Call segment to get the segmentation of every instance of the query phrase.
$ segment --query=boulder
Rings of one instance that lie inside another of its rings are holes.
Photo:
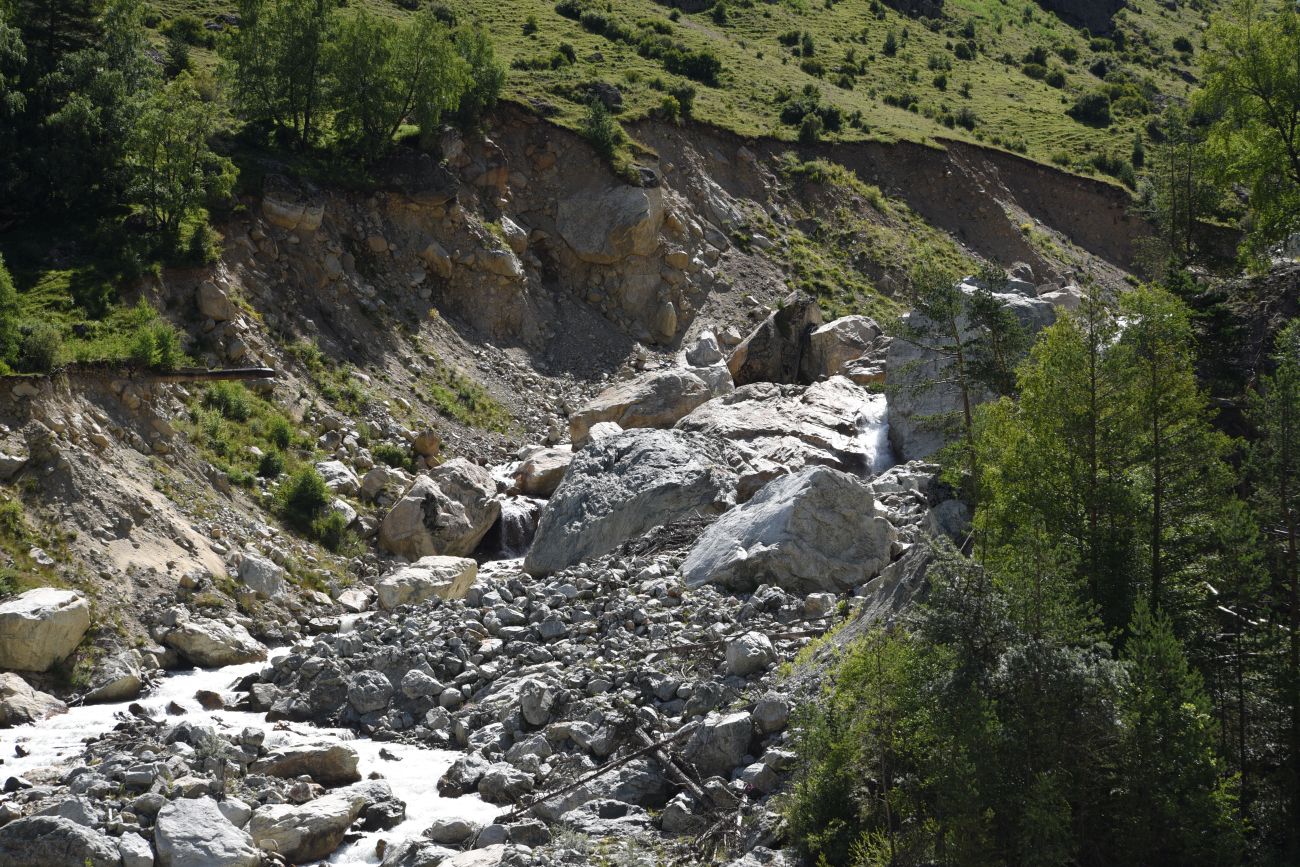
[[[720,518],[699,537],[680,570],[690,588],[713,582],[738,590],[752,590],[764,582],[792,592],[844,592],[870,580],[889,564],[897,531],[880,513],[871,487],[860,478],[826,467],[813,467],[768,483],[753,499]]]
[[[253,763],[250,767],[251,772],[290,780],[305,774],[323,785],[344,785],[357,782],[361,779],[358,769],[359,757],[355,749],[345,744],[327,741],[298,741],[271,746],[266,756]]]
[[[84,597],[74,591],[51,588],[40,588],[27,591],[0,605],[0,668],[14,670],[41,672],[48,670],[75,650],[90,625],[90,609]]]
[[[688,365],[695,367],[708,367],[723,361],[724,357],[717,338],[711,331],[702,332],[689,349],[685,350],[684,356]]]
[[[252,552],[245,552],[240,562],[237,574],[240,581],[251,590],[265,598],[277,598],[284,592],[286,585],[286,571],[269,559]]]
[[[440,863],[439,867],[500,867],[505,861],[507,847],[503,844],[498,844],[455,854]]]
[[[808,351],[802,362],[802,377],[808,382],[843,373],[848,363],[861,357],[871,349],[874,343],[884,333],[875,321],[865,316],[855,315],[841,318],[825,324],[812,331],[809,340]]]
[[[107,659],[99,666],[92,679],[90,688],[84,696],[84,702],[88,704],[124,701],[138,697],[143,687],[140,656],[138,651],[132,650],[117,654]]]
[[[566,445],[558,447],[537,449],[521,461],[514,471],[513,475],[515,486],[520,493],[527,496],[546,498],[550,497],[559,485],[573,457],[572,449]]]
[[[889,395],[888,417],[890,442],[898,461],[909,461],[929,457],[953,439],[960,429],[960,415],[963,410],[962,395],[951,374],[951,365],[946,356],[930,347],[929,338],[895,339],[890,342],[886,358],[886,383]],[[993,295],[1001,305],[1012,312],[1023,327],[1032,334],[1055,322],[1056,307],[1048,300],[1011,293]],[[904,325],[922,334],[933,325],[914,311],[902,317]],[[965,339],[973,339],[977,334],[964,313],[958,323]],[[959,285],[960,292],[968,299],[978,291],[978,285],[971,280]],[[977,387],[969,394],[974,403],[985,402],[993,395]]]
[[[719,447],[702,436],[676,431],[634,430],[594,443],[575,456],[565,478],[542,512],[533,546],[525,559],[524,569],[532,574],[548,574],[607,552],[657,526],[701,513],[718,513],[734,503],[736,479]]]
[[[803,293],[796,292],[787,297],[732,353],[727,362],[736,388],[756,382],[793,383],[798,380],[801,359],[808,344],[811,332],[823,322],[816,299]]]
[[[347,787],[300,805],[288,804],[272,804],[260,807],[253,814],[247,827],[255,845],[264,850],[277,853],[290,863],[306,863],[326,858],[338,848],[348,830],[371,800],[363,787]]]
[[[240,311],[238,307],[224,290],[211,280],[201,282],[197,291],[197,303],[200,314],[217,322],[223,322],[238,319]]]
[[[359,715],[386,709],[395,691],[391,682],[382,672],[371,670],[363,670],[353,673],[348,679],[347,693],[349,704]]]
[[[375,585],[380,607],[388,611],[402,605],[419,604],[436,596],[444,601],[465,598],[477,575],[478,565],[472,558],[441,556],[426,556],[407,566],[400,567],[384,575]]]
[[[315,468],[325,482],[327,488],[334,494],[344,496],[356,496],[360,490],[360,483],[356,474],[352,469],[341,461],[334,460],[315,463]]]
[[[375,501],[380,499],[381,494],[396,499],[409,487],[414,480],[410,474],[400,469],[383,466],[377,466],[367,472],[361,481],[360,496],[367,501]]]
[[[453,850],[429,840],[410,838],[387,848],[380,867],[439,867],[455,854]]]
[[[36,722],[67,711],[67,705],[53,696],[35,690],[18,675],[11,673],[0,673],[0,728],[4,728]]]
[[[33,816],[12,821],[0,829],[0,865],[11,867],[120,867],[120,855],[117,844],[109,838],[91,828],[76,823],[66,818],[54,816]]]
[[[500,502],[494,498],[496,486],[488,471],[462,458],[456,458],[419,477],[412,486],[385,517],[380,527],[379,544],[384,550],[413,561],[429,555],[469,556],[500,515]]]
[[[279,228],[290,231],[314,232],[321,224],[324,214],[324,205],[310,200],[290,184],[277,177],[269,177],[261,205],[261,211],[266,220]]]
[[[663,192],[661,188],[645,188],[619,184],[611,187],[571,192],[560,199],[556,215],[556,230],[580,261],[610,266],[632,256],[647,256],[655,251],[658,241],[658,233],[664,219]]]
[[[118,839],[117,843],[122,862],[121,867],[154,867],[155,861],[153,850],[149,842],[138,834],[129,832],[124,834]]]
[[[777,658],[771,639],[765,634],[757,632],[749,632],[727,642],[725,652],[726,673],[742,677],[748,677],[764,670]]]
[[[715,776],[729,777],[731,771],[741,763],[748,752],[753,733],[752,716],[746,712],[736,712],[724,715],[713,713],[708,715],[688,739],[682,754],[685,759],[694,765],[702,777]]]
[[[230,823],[211,797],[173,800],[161,808],[157,816],[154,837],[158,867],[259,867],[262,859],[249,834]]]
[[[211,668],[265,660],[267,656],[266,648],[251,636],[243,626],[202,618],[195,618],[178,625],[166,633],[163,643],[176,650],[192,664],[200,667]]]
[[[600,422],[614,422],[624,429],[639,428],[667,428],[713,396],[711,387],[699,377],[682,369],[668,369],[648,373],[606,389],[569,419],[570,435],[575,448],[579,448],[587,441],[589,428]]]
[[[875,472],[892,463],[885,432],[886,398],[857,385],[844,377],[837,376],[807,387],[761,383],[741,387],[731,394],[708,401],[678,423],[676,429],[699,433],[717,441],[726,441],[730,449],[744,459],[749,468],[741,473],[739,499],[744,500],[773,477],[818,464],[860,474]]]

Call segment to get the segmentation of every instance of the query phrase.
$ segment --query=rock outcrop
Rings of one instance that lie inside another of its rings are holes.
[[[461,557],[470,555],[500,515],[500,502],[494,498],[497,486],[486,470],[462,458],[457,458],[439,466],[419,478],[383,519],[379,532],[379,544],[384,550],[413,561],[425,556],[438,555]]]
[[[35,690],[18,675],[10,673],[1,673],[0,678],[0,728],[8,727],[36,722],[67,711],[67,705],[53,696]]]
[[[792,383],[798,381],[803,355],[807,349],[811,332],[823,322],[817,301],[804,293],[793,293],[736,347],[727,362],[735,387],[739,387],[757,382]]]
[[[575,449],[585,444],[591,427],[599,422],[614,422],[624,429],[643,428],[667,428],[713,396],[711,387],[696,374],[680,369],[668,369],[647,373],[607,389],[569,418],[570,435]]]
[[[576,455],[564,479],[542,513],[535,540],[525,560],[525,570],[535,574],[550,573],[603,553],[657,526],[699,513],[716,513],[734,502],[736,479],[718,446],[704,437],[679,431],[635,430],[597,442]]]
[[[897,531],[879,512],[872,489],[862,479],[825,467],[815,467],[769,482],[754,498],[727,514],[703,532],[680,569],[690,587],[712,582],[747,592],[766,582],[793,593],[844,592],[873,579],[890,561]]]
[[[79,644],[90,624],[90,610],[85,598],[73,591],[50,588],[39,588],[28,591],[0,605],[0,668],[23,671],[44,672],[68,656]]]

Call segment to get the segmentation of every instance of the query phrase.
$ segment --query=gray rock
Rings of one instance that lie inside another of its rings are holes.
[[[291,863],[304,863],[326,858],[338,848],[351,825],[355,822],[369,802],[367,790],[357,787],[349,787],[325,795],[301,805],[287,804],[272,804],[259,807],[252,815],[248,828],[255,845],[264,850],[278,853]]]
[[[353,748],[345,744],[327,741],[311,742],[299,741],[273,746],[268,755],[251,764],[250,770],[255,773],[292,780],[305,774],[323,785],[342,785],[356,782],[361,779],[358,770],[359,756]]]
[[[500,502],[494,498],[496,486],[488,471],[458,457],[420,477],[385,517],[380,527],[379,544],[384,550],[413,561],[425,556],[442,555],[461,557],[470,555],[500,515]]]
[[[8,727],[36,722],[67,711],[67,705],[53,696],[34,690],[19,675],[11,673],[0,673],[0,728]]]
[[[162,808],[157,817],[154,840],[159,867],[258,867],[261,863],[261,854],[253,845],[250,836],[230,823],[222,814],[213,798],[203,798],[173,800]]]
[[[88,704],[125,701],[138,697],[143,686],[139,652],[132,650],[116,654],[103,662],[93,676],[90,688],[84,697],[84,702]]]
[[[394,692],[393,686],[387,677],[377,671],[364,670],[353,674],[348,680],[348,703],[360,714],[386,709]]]
[[[167,633],[163,640],[166,645],[176,650],[192,664],[205,668],[218,667],[265,660],[267,655],[266,648],[252,637],[243,626],[202,618],[195,618],[177,625]]]
[[[805,352],[811,332],[823,322],[817,300],[804,293],[796,292],[784,299],[780,306],[761,323],[733,352],[727,362],[736,388],[757,382],[792,383],[798,381],[800,361]]]
[[[7,867],[107,867],[120,867],[120,853],[116,843],[94,830],[62,817],[46,816],[33,816],[10,822],[0,829],[0,865]]]
[[[84,597],[73,591],[51,588],[36,588],[0,604],[0,668],[12,670],[44,672],[68,656],[79,644],[90,624],[89,606]]]
[[[720,518],[701,535],[680,569],[691,588],[710,582],[741,590],[751,590],[766,582],[792,592],[842,592],[875,577],[889,563],[896,532],[888,520],[879,515],[872,490],[862,479],[824,467],[813,467],[794,475],[782,477],[767,484],[753,499]]]
[[[752,737],[753,723],[751,715],[746,712],[736,712],[724,715],[710,714],[691,735],[683,752],[683,757],[694,765],[702,776],[729,776],[732,770],[739,765],[748,751]]]
[[[497,763],[488,767],[483,776],[478,783],[477,790],[481,797],[490,803],[503,804],[514,803],[522,796],[532,791],[534,787],[534,780],[532,775],[505,763]]]
[[[481,826],[464,819],[453,817],[443,817],[435,820],[431,826],[424,832],[425,836],[437,843],[456,845],[462,844],[478,834]]]
[[[412,669],[403,676],[400,686],[403,695],[410,699],[415,699],[438,696],[445,688],[437,679],[420,670]]]
[[[196,300],[200,314],[217,322],[224,322],[239,318],[239,308],[222,288],[216,285],[213,281],[205,280],[198,287]]]
[[[519,492],[527,496],[546,498],[550,497],[559,485],[573,457],[572,449],[568,446],[538,449],[520,462],[513,475],[516,486]]]
[[[269,559],[252,552],[245,552],[240,562],[238,573],[239,581],[264,598],[277,598],[284,592],[286,585],[286,571]]]
[[[648,256],[657,247],[657,235],[664,218],[663,192],[661,188],[647,188],[618,184],[611,187],[570,191],[559,200],[556,216],[556,230],[578,258],[591,264],[612,265],[630,256]]]
[[[388,848],[381,863],[381,867],[439,867],[456,854],[453,850],[430,841],[413,838],[401,842]]]
[[[422,603],[436,596],[444,601],[463,598],[473,584],[478,572],[478,565],[475,560],[464,557],[438,556],[425,556],[410,565],[398,568],[386,574],[376,583],[375,587],[380,607],[389,610],[404,605]]]
[[[118,839],[118,847],[122,860],[122,867],[154,867],[155,860],[152,848],[149,842],[137,834],[127,832]]]
[[[551,714],[559,699],[559,689],[553,684],[534,679],[528,679],[519,688],[521,714],[529,725],[541,726],[550,721]]]
[[[580,448],[587,440],[590,427],[601,422],[614,422],[624,429],[641,428],[668,428],[713,396],[711,387],[699,377],[683,369],[668,369],[650,372],[607,389],[569,418],[570,436],[575,448]]]
[[[724,360],[724,356],[719,345],[717,337],[711,331],[705,331],[698,337],[694,343],[685,353],[685,358],[688,364],[694,367],[708,367]]]
[[[317,462],[314,467],[324,480],[327,488],[336,495],[349,496],[356,496],[360,490],[360,483],[354,471],[340,460]]]
[[[755,726],[760,734],[771,734],[784,729],[790,717],[790,706],[788,701],[776,696],[763,696],[755,705],[752,715]]]
[[[848,363],[859,358],[869,351],[883,332],[879,325],[868,317],[856,315],[840,318],[817,328],[810,333],[808,352],[802,363],[803,379],[810,381],[841,374]]]
[[[686,793],[678,793],[665,807],[660,816],[660,829],[669,836],[693,836],[703,832],[709,826],[701,807],[695,804]]]
[[[725,665],[728,673],[742,677],[746,677],[764,670],[776,659],[776,653],[771,641],[765,634],[757,632],[749,632],[727,642],[725,653]]]
[[[659,525],[700,513],[716,512],[733,504],[736,479],[719,448],[705,438],[675,431],[635,430],[593,443],[576,456],[559,488],[543,510],[534,543],[523,565],[532,574],[550,573],[607,552]]]

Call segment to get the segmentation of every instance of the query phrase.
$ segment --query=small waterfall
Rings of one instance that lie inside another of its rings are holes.
[[[883,394],[875,394],[856,415],[857,439],[864,458],[864,465],[869,475],[874,477],[894,466],[896,462],[889,443],[888,404],[887,397]]]
[[[487,533],[480,544],[477,554],[487,559],[511,559],[525,556],[533,541],[542,507],[546,501],[520,496],[513,496],[501,500],[501,516]]]

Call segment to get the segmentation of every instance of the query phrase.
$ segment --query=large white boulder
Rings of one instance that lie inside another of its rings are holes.
[[[349,828],[371,801],[364,787],[347,787],[302,804],[271,804],[259,807],[249,821],[248,830],[255,845],[266,851],[277,853],[290,863],[307,863],[326,858],[338,848]]]
[[[9,823],[0,829],[0,864],[15,867],[119,867],[120,857],[118,846],[110,839],[92,828],[81,825],[67,818],[54,816],[29,816]]]
[[[655,527],[700,513],[717,513],[734,503],[736,479],[718,445],[702,436],[675,431],[632,430],[593,443],[575,457],[563,481],[542,512],[533,546],[525,559],[524,568],[532,574],[547,574],[605,553]]]
[[[167,803],[157,814],[154,838],[158,867],[259,867],[263,859],[248,833],[234,826],[223,814],[213,799],[205,797],[194,799],[180,799]]]
[[[500,502],[495,499],[496,485],[488,471],[462,458],[457,458],[439,466],[419,478],[386,515],[380,527],[379,544],[384,550],[413,561],[425,556],[442,555],[461,557],[470,555],[500,515]]]
[[[445,601],[464,598],[477,576],[478,566],[475,560],[468,558],[440,556],[421,557],[414,563],[393,570],[381,577],[375,586],[380,607],[388,611],[402,605],[422,603],[435,596]]]
[[[85,598],[75,591],[38,587],[0,605],[0,668],[15,670],[42,672],[48,670],[75,650],[90,625],[90,610]]]
[[[573,457],[572,449],[567,445],[551,448],[539,448],[529,454],[522,460],[513,472],[515,485],[519,492],[527,496],[545,498],[551,496],[559,485]]]
[[[53,696],[35,690],[18,675],[11,673],[1,673],[0,678],[0,728],[8,727],[36,722],[67,711],[67,706],[61,701]]]
[[[179,624],[165,635],[164,643],[177,651],[191,663],[204,668],[217,667],[266,660],[267,649],[249,634],[242,625],[226,623],[205,618],[195,618]]]
[[[571,192],[560,199],[556,216],[556,227],[560,235],[580,260],[593,264],[612,265],[631,256],[647,256],[655,251],[658,233],[664,219],[663,189],[636,187],[621,184],[606,188]]]
[[[589,429],[598,422],[614,422],[624,429],[639,428],[667,428],[713,396],[712,387],[697,375],[682,369],[668,369],[650,372],[606,389],[569,418],[570,434],[575,449],[587,442]]]
[[[803,360],[803,370],[804,378],[811,381],[843,373],[846,365],[851,361],[860,358],[871,349],[875,342],[884,333],[879,325],[868,316],[854,315],[841,318],[817,327],[810,335],[807,355]]]
[[[276,598],[284,592],[286,585],[286,571],[271,560],[252,551],[244,552],[237,572],[239,580],[246,586],[261,596],[267,598]]]
[[[752,590],[762,583],[773,584],[792,592],[845,592],[875,577],[890,561],[896,530],[879,512],[871,487],[860,478],[819,465],[770,482],[749,501],[723,516],[702,533],[680,568],[688,586],[716,583],[738,590]]]
[[[251,772],[290,780],[306,774],[322,785],[343,785],[357,782],[361,778],[358,770],[359,756],[355,749],[346,744],[333,741],[303,741],[297,740],[268,744],[268,754],[250,765]]]

